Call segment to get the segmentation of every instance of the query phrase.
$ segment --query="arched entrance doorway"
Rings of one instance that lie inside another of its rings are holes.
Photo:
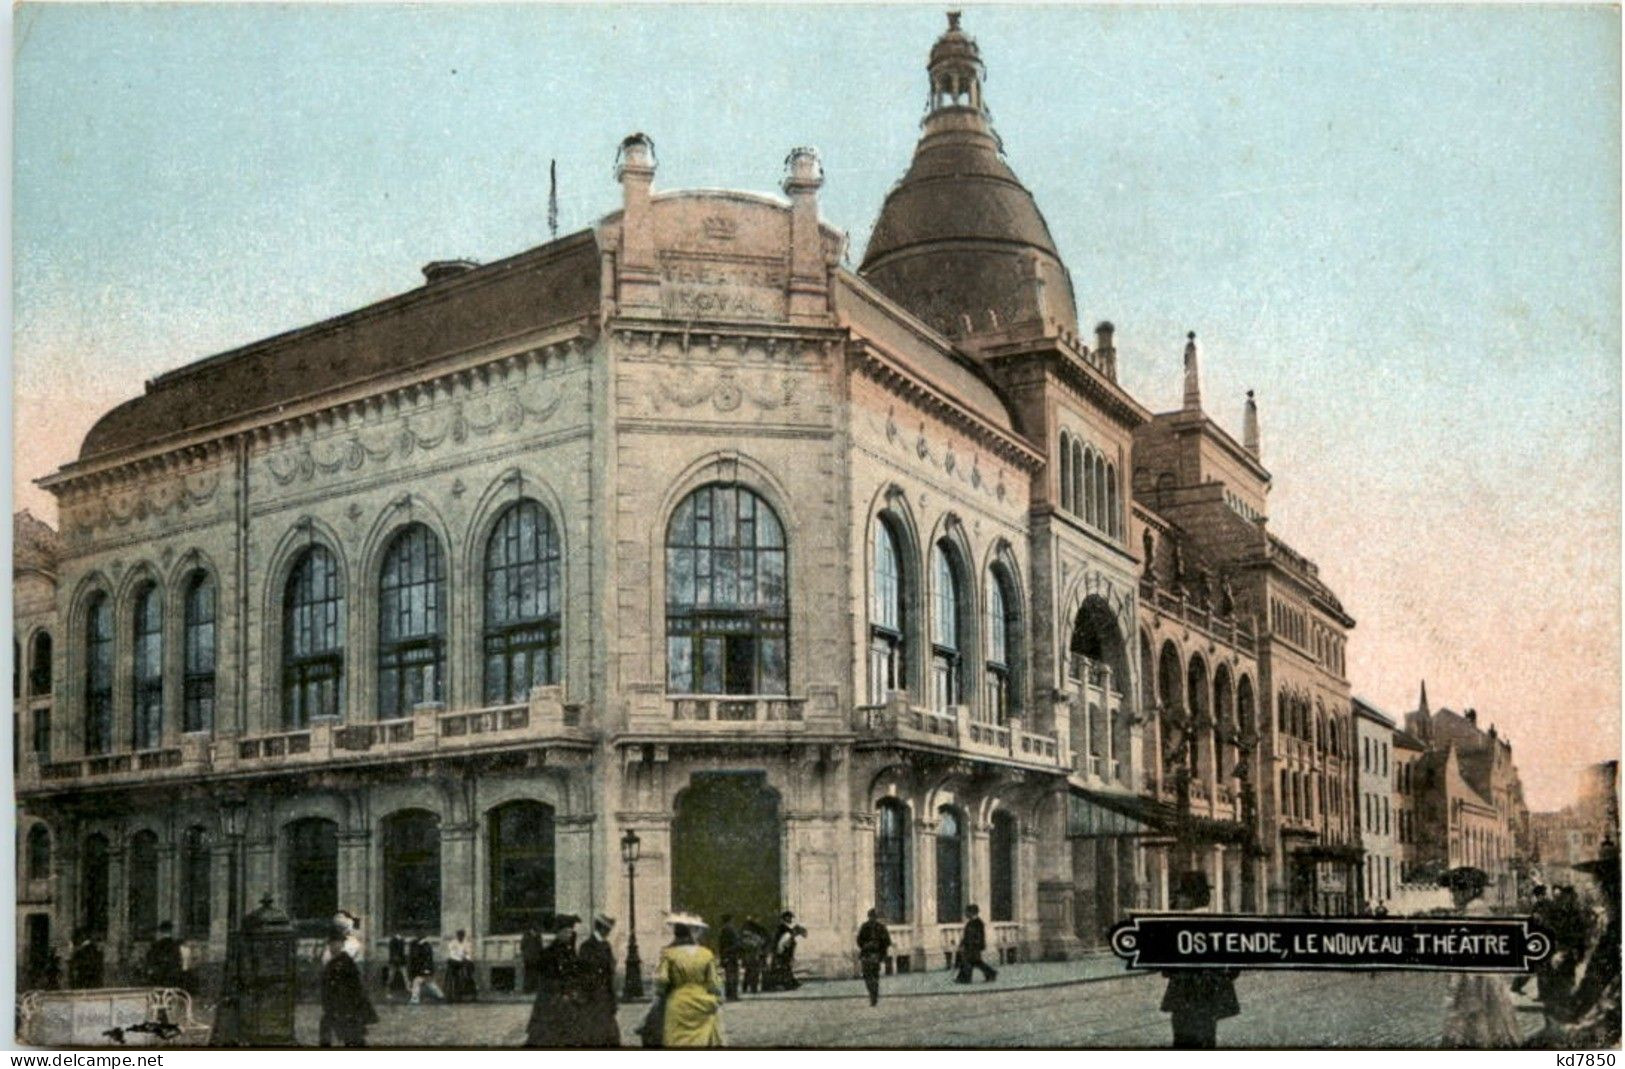
[[[712,935],[720,929],[722,915],[731,914],[737,922],[752,915],[770,929],[783,905],[781,877],[781,822],[779,794],[767,785],[765,772],[695,772],[688,787],[678,795],[672,830],[672,909],[693,912],[710,922]]]

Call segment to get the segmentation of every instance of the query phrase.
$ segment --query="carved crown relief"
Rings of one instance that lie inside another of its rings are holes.
[[[1003,504],[1009,495],[1006,485],[1006,474],[1003,465],[996,466],[991,480],[984,475],[979,452],[968,452],[968,460],[956,449],[954,440],[945,436],[940,448],[932,446],[924,420],[920,422],[916,433],[911,435],[899,428],[895,406],[887,409],[883,423],[875,413],[868,413],[867,421],[872,430],[894,448],[898,455],[913,458],[917,466],[924,465],[949,480],[966,486]],[[966,443],[959,441],[958,449],[966,449]]]

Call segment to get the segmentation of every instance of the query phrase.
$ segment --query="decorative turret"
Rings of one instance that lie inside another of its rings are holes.
[[[929,56],[927,110],[910,169],[888,196],[872,233],[860,273],[881,291],[948,336],[972,342],[985,337],[992,341],[1078,333],[1072,284],[1036,202],[1004,161],[1002,145],[991,125],[983,89],[987,77],[976,42],[960,28],[958,12],[950,12],[948,30],[936,41]]]
[[[1188,333],[1184,354],[1184,389],[1183,408],[1187,411],[1201,411],[1200,379],[1195,331]]]
[[[1258,409],[1253,390],[1249,389],[1246,394],[1243,435],[1243,448],[1256,459],[1261,459],[1261,441]]]

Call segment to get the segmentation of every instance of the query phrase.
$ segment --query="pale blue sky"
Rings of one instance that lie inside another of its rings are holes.
[[[1561,802],[1577,764],[1619,754],[1619,23],[1612,8],[967,7],[964,22],[989,65],[988,99],[1013,166],[1039,199],[1073,277],[1084,322],[1115,321],[1124,383],[1156,409],[1177,404],[1183,332],[1200,332],[1208,408],[1234,429],[1245,388],[1258,389],[1274,488],[1271,528],[1320,561],[1359,623],[1349,653],[1355,688],[1395,713],[1409,707],[1423,672],[1435,704],[1474,705],[1513,736],[1536,802]],[[943,25],[942,7],[319,7],[31,5],[16,11],[15,244],[18,504],[55,516],[31,480],[69,458],[93,418],[165,368],[415,286],[422,262],[459,255],[490,261],[546,240],[547,163],[558,159],[564,231],[617,207],[610,166],[620,136],[644,129],[659,147],[658,185],[774,189],[789,147],[818,145],[827,170],[823,214],[851,234],[854,263],[887,188],[906,168],[925,96],[924,55]]]

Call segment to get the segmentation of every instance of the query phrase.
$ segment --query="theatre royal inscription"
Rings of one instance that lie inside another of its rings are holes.
[[[782,265],[731,260],[667,257],[661,264],[661,300],[664,314],[675,319],[717,318],[751,320],[783,319],[786,314],[786,272]]]

